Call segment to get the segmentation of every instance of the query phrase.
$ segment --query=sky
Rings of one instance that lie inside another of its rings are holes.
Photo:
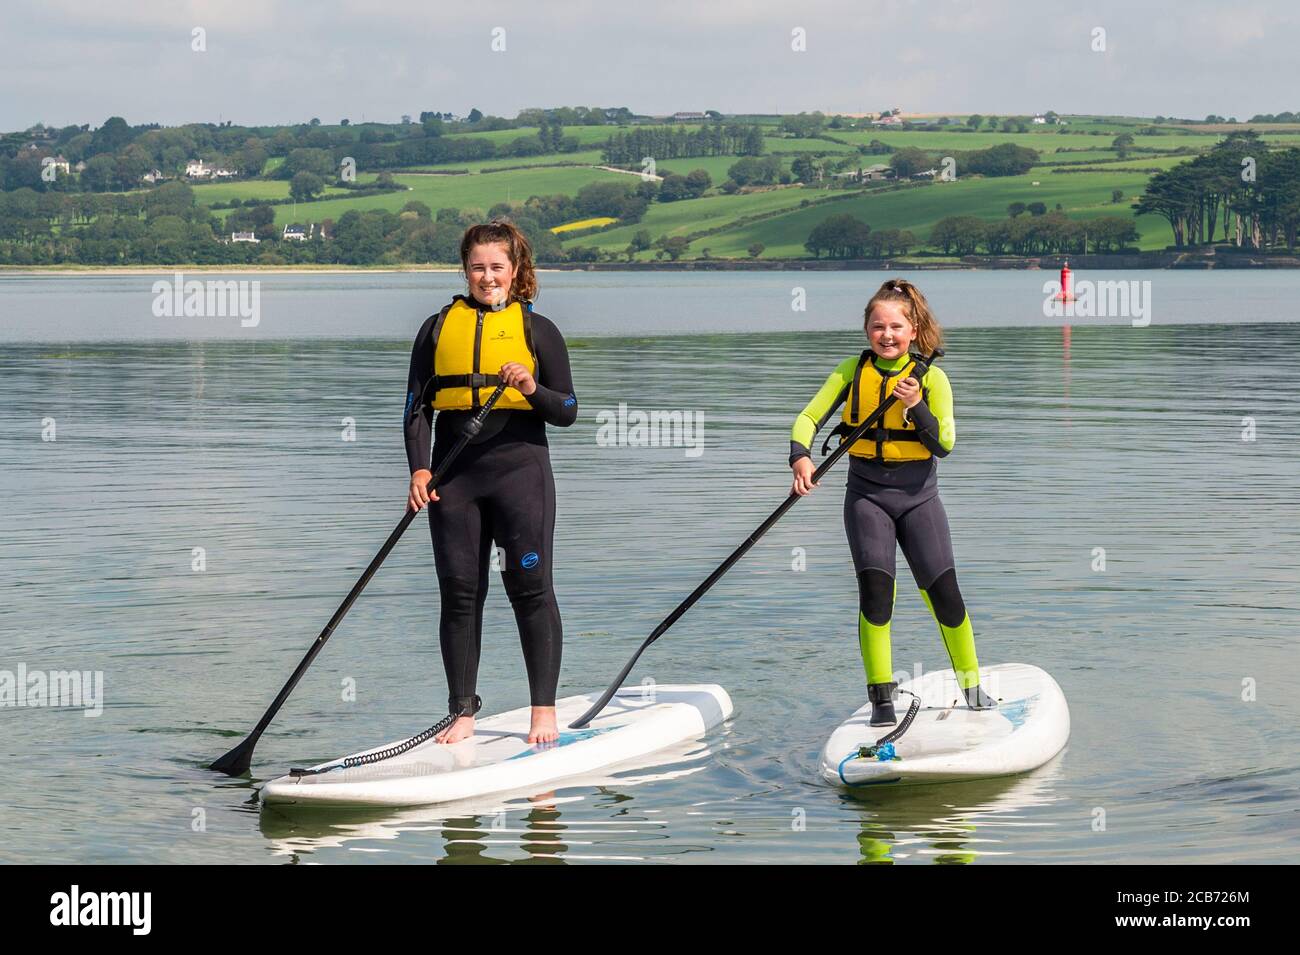
[[[99,126],[112,115],[134,124],[233,121],[236,125],[291,124],[311,119],[394,122],[427,109],[464,115],[472,108],[508,118],[527,107],[626,106],[637,114],[663,115],[678,111],[866,113],[899,106],[906,113],[1082,113],[1203,118],[1210,113],[1239,119],[1300,108],[1292,79],[1300,27],[1300,2],[1197,0],[1102,2],[1043,0],[871,0],[581,2],[577,0],[500,0],[479,4],[413,0],[359,3],[354,0],[129,0],[124,4],[70,0],[6,0],[0,20],[0,131],[24,130],[34,124]]]

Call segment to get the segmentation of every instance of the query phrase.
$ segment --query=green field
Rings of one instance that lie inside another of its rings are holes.
[[[249,180],[192,185],[196,203],[209,204],[220,202],[228,202],[236,198],[243,200],[252,199],[268,200],[289,198],[290,183],[286,180]],[[326,196],[346,196],[349,191],[335,186],[328,186],[325,190]],[[359,177],[361,181],[368,177]]]
[[[527,157],[507,157],[495,159],[431,164],[410,167],[408,171],[417,172],[421,171],[462,170],[477,172],[516,167],[521,165],[536,166],[563,163],[574,163],[588,165],[596,165],[602,162],[602,152],[598,148],[579,152]]]
[[[536,136],[539,131],[539,127],[521,127],[512,129],[452,134],[445,136],[446,139],[482,139],[490,141],[499,146],[509,143],[521,137]],[[603,125],[605,126],[562,126],[562,136],[567,137],[575,137],[581,145],[602,144],[614,133],[627,130],[631,127]]]
[[[832,189],[826,184],[794,185],[728,196],[717,189],[740,156],[659,160],[656,171],[661,175],[705,169],[715,186],[699,199],[651,204],[642,221],[564,241],[566,247],[592,247],[621,257],[636,231],[647,230],[653,239],[718,230],[693,239],[685,258],[696,258],[707,248],[712,257],[747,258],[750,244],[763,243],[763,258],[806,258],[804,243],[813,227],[830,215],[850,213],[876,229],[909,229],[923,245],[936,222],[948,216],[971,215],[990,221],[1004,219],[1008,204],[1042,202],[1051,210],[1059,204],[1070,217],[1131,216],[1131,205],[1144,191],[1149,175],[1124,169],[1171,169],[1192,156],[1168,154],[1177,148],[1207,149],[1226,136],[1225,131],[1162,127],[1168,135],[1144,136],[1139,131],[1151,121],[1120,117],[1069,117],[1067,127],[1037,126],[1024,133],[936,131],[913,132],[869,127],[826,131],[838,143],[818,138],[791,139],[776,133],[779,120],[763,117],[765,154],[778,156],[787,170],[800,153],[824,153],[831,162],[846,157],[856,167],[889,162],[889,156],[861,154],[855,148],[877,139],[897,148],[916,147],[941,155],[1011,143],[1038,150],[1042,161],[1022,176],[983,179],[961,176],[957,181]],[[563,134],[577,136],[586,147],[577,153],[438,164],[394,174],[409,191],[358,197],[331,186],[322,201],[275,206],[276,224],[337,219],[349,210],[396,210],[414,199],[435,210],[448,207],[486,211],[498,202],[523,201],[534,195],[574,195],[587,183],[614,180],[636,186],[637,177],[595,169],[602,161],[599,145],[609,136],[632,127],[566,126]],[[287,199],[289,184],[284,181],[241,181],[194,186],[199,203],[227,202],[234,198]],[[1165,219],[1149,215],[1135,220],[1142,249],[1162,249],[1173,240]],[[1121,132],[1133,132],[1137,146],[1159,149],[1160,153],[1135,152],[1120,162],[1109,144]],[[538,131],[534,128],[455,134],[454,138],[484,138],[500,145]],[[1272,130],[1263,137],[1274,145],[1300,146],[1300,127]],[[469,170],[465,175],[435,175],[439,170]],[[655,259],[654,249],[636,255],[642,262]],[[1122,202],[1112,203],[1112,190],[1121,190]],[[269,160],[268,171],[283,160]],[[728,122],[754,121],[740,116]]]
[[[745,257],[748,246],[756,241],[765,244],[764,258],[804,257],[808,254],[802,245],[814,226],[829,214],[851,213],[875,229],[907,229],[923,242],[937,221],[949,216],[972,215],[992,221],[1006,218],[1006,207],[1013,202],[1043,202],[1052,210],[1058,201],[1073,219],[1105,215],[1131,216],[1127,201],[1114,205],[1110,200],[1112,189],[1122,189],[1126,197],[1137,196],[1147,181],[1141,174],[1099,174],[1038,177],[1039,186],[1033,186],[1034,174],[992,179],[968,179],[947,183],[924,184],[897,191],[870,195],[794,211],[694,241],[689,255],[706,246],[717,257]],[[1162,248],[1169,243],[1169,231],[1164,219],[1147,216],[1135,220],[1141,236],[1139,248]]]
[[[710,176],[715,188],[728,178],[728,169],[741,159],[736,156],[723,156],[719,157],[695,157],[657,161],[656,172],[660,177],[671,173],[685,176],[696,169],[704,169]],[[789,167],[789,158],[783,163]]]
[[[949,183],[917,184],[901,190],[867,193],[843,200],[801,208],[801,201],[839,194],[825,189],[794,187],[755,194],[707,197],[697,200],[652,205],[641,222],[573,241],[621,254],[637,230],[646,229],[655,240],[662,235],[686,235],[760,213],[782,212],[777,216],[735,226],[695,240],[686,257],[697,257],[705,247],[713,257],[747,257],[747,248],[756,241],[765,245],[764,258],[794,258],[807,256],[803,244],[812,228],[828,215],[852,213],[876,229],[908,229],[923,242],[937,221],[951,215],[972,215],[991,220],[1005,218],[1007,206],[1013,202],[1043,202],[1052,210],[1058,201],[1073,219],[1106,215],[1126,217],[1132,213],[1129,206],[1145,185],[1146,177],[1135,173],[1039,174],[1032,172],[1023,176],[988,179],[973,178]],[[1160,249],[1170,242],[1165,220],[1149,216],[1137,218],[1141,249]],[[1112,189],[1122,189],[1125,199],[1117,204],[1110,201]],[[634,258],[645,261],[654,259],[654,250],[646,250]]]
[[[1074,162],[1084,162],[1109,161],[1117,158],[1115,151],[1110,149],[1089,149],[1076,152],[1055,151],[1051,152],[1040,150],[1044,165],[1057,165]],[[1130,154],[1130,156],[1140,155],[1145,159],[1152,154]]]
[[[740,217],[799,208],[802,201],[825,195],[825,191],[799,186],[787,186],[766,191],[735,196],[715,195],[693,200],[652,204],[641,221],[584,238],[573,240],[575,244],[621,253],[637,231],[647,230],[655,240],[664,235],[673,236],[723,226]],[[643,260],[653,260],[653,252],[643,252],[637,258]],[[829,214],[828,207],[821,207],[820,217]],[[836,210],[843,204],[835,203]]]
[[[444,176],[396,175],[396,182],[412,187],[409,191],[368,196],[351,199],[329,199],[317,202],[298,204],[296,218],[292,206],[276,206],[276,223],[315,222],[328,218],[336,220],[349,210],[387,209],[395,212],[409,201],[423,202],[433,211],[448,207],[478,209],[485,213],[494,204],[505,201],[523,201],[533,195],[574,194],[586,183],[607,179],[632,179],[632,177],[591,168],[550,168],[533,170],[517,170],[486,175]]]

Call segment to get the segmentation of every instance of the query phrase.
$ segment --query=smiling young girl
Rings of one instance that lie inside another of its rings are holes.
[[[472,736],[479,699],[475,693],[493,541],[502,550],[500,572],[518,624],[530,686],[532,709],[529,743],[548,743],[557,739],[555,700],[561,658],[562,626],[551,578],[556,493],[545,432],[546,424],[567,427],[576,421],[577,407],[565,341],[553,322],[531,309],[537,288],[529,244],[521,231],[506,220],[468,228],[459,249],[469,294],[458,296],[420,328],[411,356],[405,420],[405,443],[411,475],[407,505],[416,511],[430,504],[430,524],[441,600],[440,643],[450,694],[449,709],[461,716],[436,739],[450,744]],[[425,491],[432,472],[461,434],[462,428],[502,381],[508,385],[477,437],[467,445],[434,492]]]
[[[972,626],[958,586],[947,516],[938,494],[937,459],[948,455],[955,443],[952,390],[944,371],[932,365],[921,383],[909,376],[916,362],[908,353],[913,344],[926,356],[940,346],[943,334],[922,293],[908,281],[896,278],[883,284],[866,306],[863,325],[871,347],[839,364],[797,419],[792,430],[790,464],[794,474],[792,492],[803,496],[815,488],[810,448],[816,434],[839,406],[844,405],[841,436],[865,419],[892,394],[899,398],[880,423],[849,449],[850,466],[843,519],[857,575],[859,595],[858,633],[872,706],[871,725],[895,724],[890,624],[895,596],[896,548],[900,545],[925,602],[935,617],[958,682],[971,708],[985,708],[997,705],[980,687]]]

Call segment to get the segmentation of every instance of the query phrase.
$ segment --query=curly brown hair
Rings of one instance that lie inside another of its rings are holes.
[[[537,282],[533,264],[531,247],[523,232],[507,218],[495,218],[487,223],[471,226],[464,233],[460,246],[462,269],[468,280],[467,269],[468,257],[473,248],[479,245],[497,243],[504,244],[515,272],[510,293],[512,298],[531,302],[537,295]]]
[[[926,299],[917,287],[902,277],[885,281],[868,303],[864,311],[864,332],[868,331],[872,309],[877,303],[895,301],[903,303],[905,314],[916,331],[915,343],[923,354],[929,355],[942,346],[943,332]]]

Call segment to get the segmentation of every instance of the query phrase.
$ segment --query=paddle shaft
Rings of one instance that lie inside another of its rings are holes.
[[[408,509],[315,641],[252,732],[243,742],[211,764],[210,769],[232,775],[240,775],[250,768],[253,749],[263,733],[344,617],[419,512]],[[480,409],[464,426],[461,436],[438,465],[426,487],[430,492],[441,481],[456,458],[482,427],[484,421],[505,390],[506,384],[498,385]]]
[[[757,529],[683,601],[666,617],[644,641],[595,704],[577,720],[569,725],[571,729],[582,729],[607,705],[634,667],[642,653],[691,608],[722,576],[726,574],[799,499],[800,495],[793,491]],[[852,445],[877,423],[899,398],[891,394],[829,454],[815,470],[811,478],[814,483],[833,467]],[[909,376],[920,380],[933,362],[944,353],[937,349],[930,357],[919,359]]]

